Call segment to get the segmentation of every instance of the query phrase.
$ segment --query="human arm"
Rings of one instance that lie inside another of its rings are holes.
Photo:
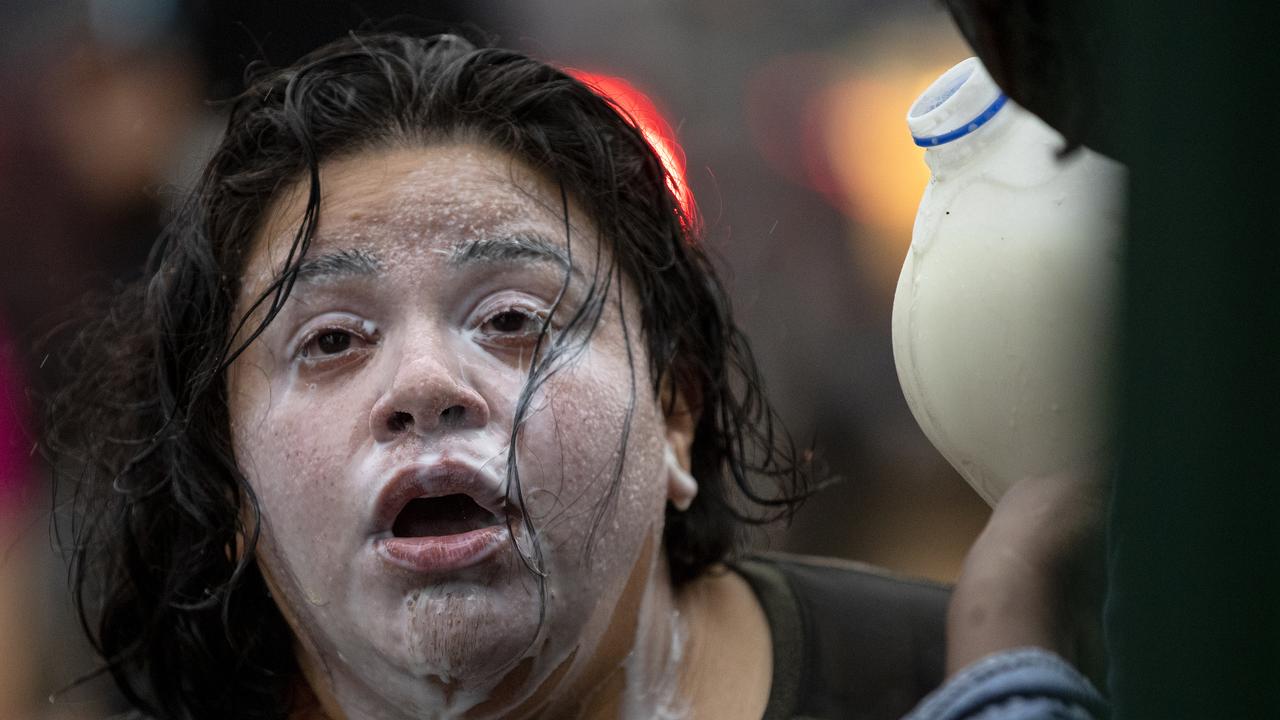
[[[1089,720],[1106,717],[1106,703],[1085,674],[1097,681],[1105,672],[1100,619],[1104,585],[1103,534],[1108,486],[1100,474],[1085,476],[1056,476],[1026,479],[1013,486],[997,505],[988,524],[968,554],[948,610],[947,682],[907,716],[912,720],[1038,720],[1050,718]]]

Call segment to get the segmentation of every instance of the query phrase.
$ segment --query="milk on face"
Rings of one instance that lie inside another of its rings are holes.
[[[919,207],[910,247],[894,297],[892,332],[896,369],[909,406],[929,439],[984,499],[993,505],[1017,479],[1082,468],[1096,460],[1113,435],[1109,388],[1114,359],[1113,342],[1117,319],[1125,172],[1122,165],[1083,148],[1062,159],[1063,137],[1003,95],[975,57],[952,67],[921,95],[908,113],[907,123],[933,174]]]

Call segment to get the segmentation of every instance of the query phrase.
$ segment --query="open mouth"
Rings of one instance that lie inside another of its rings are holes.
[[[393,567],[416,574],[439,575],[478,565],[491,559],[510,558],[502,551],[513,546],[512,536],[520,517],[519,507],[503,498],[499,479],[485,474],[474,465],[442,457],[431,463],[418,463],[401,468],[385,483],[375,500],[372,530],[373,545],[378,555]]]
[[[457,535],[504,524],[503,519],[476,503],[470,496],[463,494],[452,494],[436,497],[416,498],[409,501],[397,515],[392,526],[392,535],[397,538],[438,537]]]

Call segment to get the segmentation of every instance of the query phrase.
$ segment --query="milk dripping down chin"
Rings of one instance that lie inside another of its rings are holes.
[[[969,58],[944,73],[911,105],[907,123],[932,173],[918,210],[911,243],[895,293],[892,321],[893,348],[899,380],[913,414],[932,443],[987,502],[993,504],[1020,478],[1084,470],[1100,461],[1112,438],[1111,388],[1118,309],[1126,175],[1125,167],[1084,147],[1063,155],[1065,141],[1057,132],[1006,97],[976,58]]]

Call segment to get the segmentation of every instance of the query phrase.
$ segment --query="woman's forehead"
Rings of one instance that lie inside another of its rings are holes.
[[[371,150],[322,164],[320,217],[309,254],[349,247],[411,248],[418,252],[436,251],[449,252],[462,244],[500,237],[539,236],[558,244],[566,243],[564,210],[558,186],[509,155],[481,144],[447,144]],[[306,208],[308,187],[302,182],[283,195],[268,212],[247,264],[249,285],[256,279],[267,280],[282,269]],[[592,228],[590,222],[570,203],[571,233],[579,237]],[[576,253],[594,243],[574,244]]]

